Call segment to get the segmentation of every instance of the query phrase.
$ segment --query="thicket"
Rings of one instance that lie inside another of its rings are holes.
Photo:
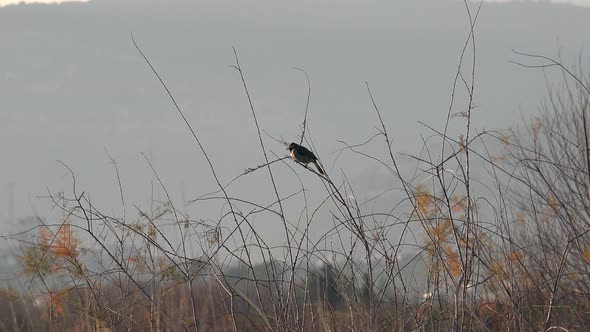
[[[215,195],[199,199],[224,203],[219,219],[208,222],[188,218],[174,205],[156,170],[152,168],[165,197],[155,201],[147,211],[137,206],[138,218],[131,220],[101,212],[77,186],[74,171],[68,168],[72,179],[72,192],[52,194],[50,198],[63,212],[62,219],[44,222],[31,231],[34,240],[21,244],[22,275],[32,281],[29,293],[5,288],[0,295],[0,330],[100,331],[174,331],[185,330],[218,331],[298,330],[305,331],[377,330],[464,331],[527,330],[584,330],[589,328],[590,256],[590,162],[587,114],[590,82],[577,72],[547,57],[517,53],[527,61],[540,61],[522,66],[560,69],[564,75],[563,90],[551,90],[537,117],[509,130],[476,132],[472,126],[476,80],[476,53],[474,28],[477,14],[467,10],[471,28],[462,51],[443,129],[424,124],[432,133],[420,154],[411,156],[416,164],[413,176],[404,178],[381,110],[367,86],[377,132],[369,142],[344,146],[345,151],[385,167],[403,196],[386,211],[369,211],[354,198],[355,189],[343,174],[322,176],[309,167],[294,170],[322,183],[326,197],[320,204],[299,206],[300,215],[293,217],[285,213],[273,171],[291,163],[282,156],[275,157],[263,139],[237,52],[235,68],[243,85],[259,138],[258,145],[265,164],[247,169],[240,177],[262,172],[268,175],[276,201],[264,205],[249,197],[235,197],[219,179],[215,165],[166,85],[136,43],[137,49],[164,87],[206,161],[219,190]],[[252,217],[260,212],[284,226],[284,245],[279,248],[269,246],[252,225]],[[318,220],[316,210],[329,209],[333,228],[320,236],[309,236]],[[447,129],[452,118],[465,123],[463,133],[454,138]],[[307,131],[307,106],[301,126],[300,142],[314,142]],[[383,153],[375,156],[363,151],[367,144],[381,144]],[[467,98],[460,102],[454,99],[457,89],[463,89]],[[200,256],[190,255],[190,243],[200,246]],[[300,190],[294,195],[305,197],[307,188],[302,180]],[[220,227],[229,220],[232,227]],[[117,163],[112,159],[118,179]],[[469,66],[463,64],[470,55]]]

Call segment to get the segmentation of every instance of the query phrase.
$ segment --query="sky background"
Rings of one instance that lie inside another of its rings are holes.
[[[137,208],[148,209],[151,197],[162,200],[164,195],[142,153],[149,158],[179,208],[197,220],[216,221],[224,204],[212,202],[183,205],[187,201],[216,190],[206,162],[159,83],[133,47],[130,31],[163,77],[203,143],[224,184],[247,169],[264,163],[248,102],[234,64],[232,46],[236,46],[271,159],[286,156],[285,147],[271,138],[297,142],[306,102],[307,84],[304,75],[293,67],[304,68],[309,75],[312,87],[308,123],[314,151],[321,159],[328,173],[341,182],[346,178],[354,186],[356,199],[368,210],[388,209],[399,197],[400,184],[379,164],[343,149],[344,143],[358,144],[375,135],[378,122],[364,84],[368,82],[387,124],[404,176],[413,177],[417,166],[407,154],[421,155],[423,146],[437,146],[431,132],[421,122],[442,130],[449,106],[453,79],[469,27],[462,0],[346,1],[300,1],[286,7],[268,0],[246,3],[226,0],[214,1],[97,0],[84,3],[7,6],[0,9],[0,151],[2,158],[0,177],[0,219],[6,221],[36,214],[55,222],[60,214],[44,196],[61,191],[72,193],[71,177],[57,159],[65,163],[75,172],[79,192],[85,192],[105,214],[119,215],[123,213],[115,171],[105,150],[118,162],[126,203],[126,218],[137,219]],[[476,27],[476,88],[473,130],[505,129],[536,115],[547,94],[547,85],[560,89],[561,75],[553,71],[529,70],[515,65],[509,61],[533,61],[516,56],[512,49],[561,58],[567,65],[577,64],[580,53],[585,66],[588,58],[584,48],[590,41],[590,8],[544,3],[484,3]],[[308,191],[308,203],[315,209],[325,197],[325,190],[318,178],[289,162],[274,165],[280,196],[285,197],[300,190],[302,182]],[[235,197],[251,198],[263,206],[276,199],[266,172],[258,172],[233,183],[228,190]],[[262,235],[281,244],[281,227],[276,218],[260,214],[252,221]],[[294,221],[302,214],[303,198],[297,195],[286,203],[286,212]],[[313,228],[319,235],[332,227],[328,209],[321,209]],[[364,152],[386,159],[381,140],[364,146]],[[464,130],[465,120],[452,118],[449,135],[457,138]],[[463,112],[467,104],[464,90],[457,90],[454,112]],[[14,188],[14,205],[10,204],[10,188]],[[426,176],[415,178],[415,183],[426,180]]]
[[[63,1],[59,0],[0,0],[0,6],[13,5],[13,4],[26,3],[26,4],[33,3],[45,3],[47,4],[67,2],[86,2],[89,0],[67,0]],[[590,6],[590,0],[538,0],[541,1],[559,3],[567,3],[582,6]],[[510,2],[513,0],[485,0],[491,2]]]
[[[64,1],[58,0],[0,0],[0,6],[3,6],[12,5],[24,3],[25,4],[41,3],[48,4],[57,4],[65,2],[86,2],[89,0],[68,0]]]

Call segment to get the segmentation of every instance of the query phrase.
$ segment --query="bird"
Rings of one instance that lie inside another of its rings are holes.
[[[325,173],[318,163],[317,161],[318,159],[314,154],[314,153],[309,150],[305,147],[294,143],[289,143],[288,149],[290,152],[290,156],[295,160],[303,164],[313,163],[316,167],[321,175],[325,175]]]

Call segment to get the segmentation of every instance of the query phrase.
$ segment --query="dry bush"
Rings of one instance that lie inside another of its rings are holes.
[[[38,226],[34,240],[23,243],[21,259],[25,275],[32,280],[30,291],[22,295],[8,289],[0,294],[0,306],[7,307],[0,319],[5,330],[136,331],[248,331],[271,330],[289,331],[390,330],[402,331],[587,330],[590,256],[589,229],[590,162],[586,115],[589,93],[579,76],[571,75],[576,85],[551,95],[539,119],[509,133],[475,132],[471,124],[475,89],[475,24],[478,12],[471,12],[467,6],[471,29],[462,53],[451,96],[462,86],[466,96],[463,105],[452,99],[442,131],[425,125],[432,132],[421,153],[408,157],[415,162],[414,175],[403,177],[383,116],[367,85],[377,132],[369,142],[343,145],[342,151],[384,167],[399,190],[392,197],[383,192],[383,201],[396,197],[384,210],[370,209],[356,199],[355,189],[345,176],[323,176],[308,168],[300,169],[323,186],[323,201],[308,203],[304,180],[299,191],[288,197],[281,196],[273,173],[286,165],[280,155],[271,161],[272,150],[265,144],[237,54],[235,68],[244,87],[266,164],[249,168],[237,178],[263,172],[269,176],[274,203],[260,202],[251,197],[232,197],[228,184],[222,183],[204,146],[163,81],[136,44],[139,51],[163,85],[209,166],[219,191],[194,200],[223,206],[217,218],[192,220],[174,204],[158,174],[146,157],[164,196],[153,198],[149,210],[136,206],[137,218],[104,214],[78,187],[72,169],[72,192],[49,197],[63,212],[62,219]],[[251,223],[257,213],[284,226],[284,244],[278,248],[269,246]],[[322,234],[313,233],[320,208],[330,212],[331,229]],[[293,216],[283,210],[283,201],[298,196],[304,203]],[[300,142],[314,142],[306,130],[308,110],[306,106]],[[450,133],[448,123],[457,120],[464,123],[461,133]],[[382,154],[375,155],[364,151],[371,144],[381,144]],[[462,61],[471,54],[472,60],[468,69]],[[117,163],[111,158],[120,184]],[[187,247],[198,246],[198,255]]]

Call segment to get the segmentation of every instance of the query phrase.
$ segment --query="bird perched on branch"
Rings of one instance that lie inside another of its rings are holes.
[[[313,163],[316,167],[321,175],[325,175],[325,173],[318,163],[317,160],[319,159],[311,151],[306,148],[295,143],[289,143],[288,149],[290,152],[290,156],[295,160],[303,164]]]

